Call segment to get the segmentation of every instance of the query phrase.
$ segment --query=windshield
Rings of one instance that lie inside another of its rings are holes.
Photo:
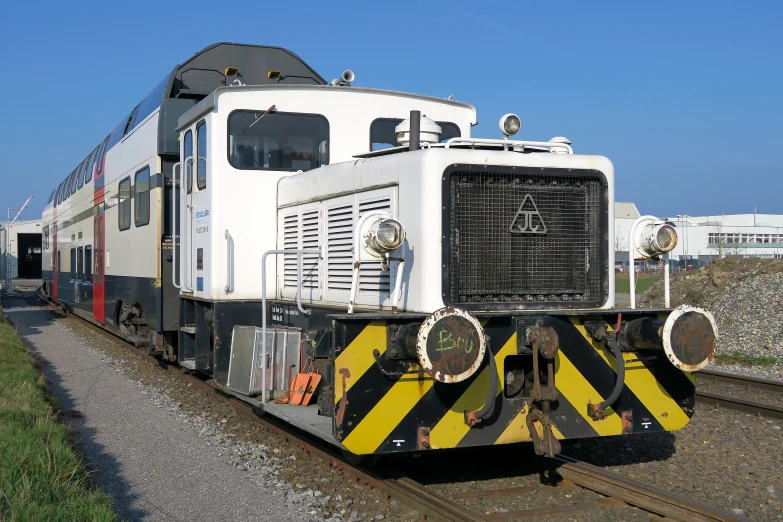
[[[395,127],[403,121],[402,119],[381,118],[373,121],[370,130],[370,141],[371,151],[382,150],[390,148],[397,147],[401,145],[397,140],[395,131]],[[461,137],[460,129],[456,124],[449,122],[445,122],[437,121],[442,130],[440,142],[443,143],[454,137]]]
[[[329,152],[329,126],[327,118],[317,114],[299,114],[263,111],[238,110],[231,113],[228,121],[229,135],[228,152],[230,165],[239,169],[264,170],[300,170],[304,171],[328,164]]]

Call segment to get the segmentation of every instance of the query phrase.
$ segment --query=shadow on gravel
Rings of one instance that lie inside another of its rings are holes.
[[[393,476],[406,476],[425,485],[464,483],[527,476],[539,475],[543,484],[549,481],[545,470],[557,468],[557,461],[536,456],[531,443],[516,444],[449,450],[422,454],[419,458],[404,457],[395,459],[391,456],[378,462],[378,471]],[[675,436],[670,433],[655,433],[621,437],[610,437],[563,442],[563,454],[597,466],[615,466],[665,460],[675,455]]]
[[[104,446],[95,441],[95,430],[85,426],[85,421],[74,400],[63,384],[63,380],[53,366],[27,337],[35,335],[45,335],[43,328],[52,325],[56,319],[55,312],[48,310],[35,310],[29,306],[44,304],[31,293],[26,293],[19,297],[4,297],[3,302],[4,312],[17,326],[19,335],[39,361],[43,372],[48,381],[50,390],[61,409],[58,415],[59,420],[71,428],[74,432],[75,447],[83,455],[94,484],[102,489],[112,497],[113,507],[119,518],[123,520],[140,520],[145,518],[151,513],[133,507],[138,498],[120,472],[120,463]]]

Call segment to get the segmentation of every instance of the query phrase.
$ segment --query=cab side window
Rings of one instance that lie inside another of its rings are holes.
[[[183,168],[185,168],[187,192],[189,195],[192,191],[193,161],[193,140],[192,131],[187,131],[185,135],[184,144],[184,157],[182,161]]]
[[[200,191],[206,189],[207,183],[207,175],[206,171],[207,165],[207,127],[205,122],[201,122],[197,127],[196,131],[197,135],[197,149],[198,159],[196,168],[197,176],[197,186]]]

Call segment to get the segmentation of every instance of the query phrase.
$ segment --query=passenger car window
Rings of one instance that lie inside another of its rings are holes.
[[[229,133],[228,154],[230,164],[236,169],[306,171],[329,163],[329,122],[324,116],[316,114],[303,114],[242,110],[238,110],[229,114]]]
[[[149,167],[146,167],[135,174],[134,187],[134,200],[135,226],[140,227],[148,224],[150,219],[150,174]]]
[[[86,184],[92,179],[95,162],[97,155],[99,151],[100,144],[90,155],[86,171],[84,182]]]
[[[96,177],[100,176],[103,169],[103,165],[105,157],[107,144],[110,136],[107,136],[102,143],[96,159]]]
[[[84,247],[84,281],[92,281],[92,245],[88,245]]]
[[[197,127],[197,151],[198,159],[196,168],[197,176],[197,186],[199,190],[204,190],[207,185],[206,171],[207,159],[207,127],[205,122],[201,122]]]
[[[130,228],[131,218],[131,182],[129,177],[123,180],[119,183],[118,200],[118,220],[119,230],[126,230]]]
[[[404,120],[400,119],[380,118],[373,121],[370,128],[370,150],[373,151],[386,149],[401,146],[397,140],[395,130],[396,126]],[[444,143],[452,138],[462,136],[459,128],[455,123],[438,121],[437,123],[442,129],[440,142]]]

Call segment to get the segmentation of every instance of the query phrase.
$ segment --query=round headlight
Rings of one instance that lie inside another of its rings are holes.
[[[678,238],[677,233],[674,227],[668,224],[662,223],[657,223],[650,221],[641,227],[637,228],[634,244],[638,254],[644,257],[658,258],[662,254],[670,252],[676,247]]]
[[[499,126],[501,131],[504,135],[509,136],[516,134],[520,130],[521,126],[521,122],[520,118],[516,115],[512,113],[508,113],[501,117],[499,122]]]
[[[393,219],[385,219],[377,223],[373,236],[379,247],[386,251],[390,251],[394,250],[400,246],[404,240],[405,234],[403,226],[397,221]]]
[[[662,225],[656,233],[655,240],[656,246],[663,252],[669,252],[674,249],[677,243],[677,234],[674,228],[669,225]]]

